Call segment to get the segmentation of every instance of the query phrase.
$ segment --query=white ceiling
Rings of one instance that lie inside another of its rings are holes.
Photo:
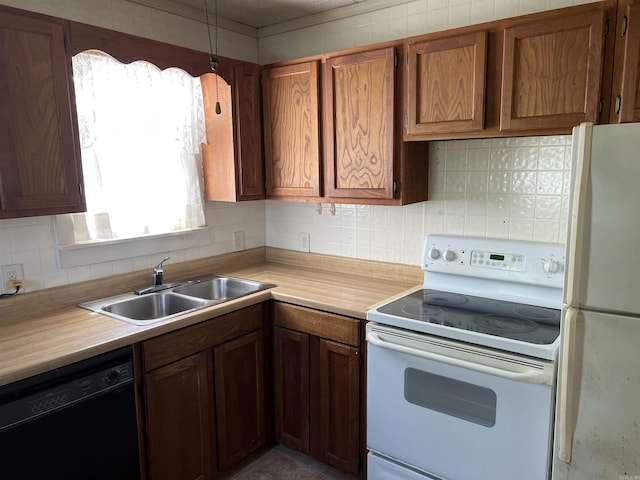
[[[396,3],[403,3],[396,0],[257,0],[216,0],[206,0],[210,23],[216,24],[214,13],[217,6],[217,13],[221,20],[226,19],[236,23],[258,29],[314,15],[320,14],[343,7],[347,9],[354,6],[358,6],[360,10],[374,9],[379,8],[381,4]],[[130,1],[191,18],[202,18],[204,14],[204,0],[128,0]]]

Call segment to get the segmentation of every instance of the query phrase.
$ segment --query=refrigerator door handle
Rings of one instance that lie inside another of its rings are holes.
[[[577,389],[575,368],[577,332],[577,325],[580,315],[580,310],[571,306],[565,312],[563,324],[560,367],[557,414],[558,424],[558,454],[560,459],[566,463],[571,463],[573,440],[575,430],[576,406]]]
[[[416,349],[384,340],[377,333],[371,332],[367,334],[366,339],[369,343],[378,347],[387,349],[421,358],[438,362],[453,366],[472,370],[478,372],[527,383],[538,384],[545,384],[549,382],[549,376],[546,372],[532,369],[524,372],[514,372],[494,367],[443,355],[423,350]]]
[[[579,290],[581,285],[582,267],[583,250],[586,246],[583,243],[585,224],[588,220],[586,210],[587,200],[589,193],[589,179],[591,167],[591,149],[593,133],[593,123],[584,123],[574,128],[573,133],[576,140],[573,145],[574,153],[575,175],[573,195],[571,201],[571,207],[569,229],[567,243],[567,271],[565,276],[564,295],[565,304],[573,306],[578,305],[581,295]]]

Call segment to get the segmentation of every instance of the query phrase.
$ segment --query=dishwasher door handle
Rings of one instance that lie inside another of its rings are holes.
[[[427,351],[417,349],[394,343],[383,339],[376,332],[369,332],[366,337],[367,341],[375,346],[421,358],[471,370],[504,378],[532,384],[545,384],[549,382],[550,378],[546,372],[532,369],[524,372],[514,372],[495,367],[480,364]]]

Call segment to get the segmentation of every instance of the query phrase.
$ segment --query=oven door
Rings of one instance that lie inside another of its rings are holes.
[[[539,480],[548,478],[554,398],[553,389],[555,370],[552,363],[460,343],[371,323],[367,327],[368,354],[367,415],[367,443],[370,450],[422,471],[451,480],[514,480]]]

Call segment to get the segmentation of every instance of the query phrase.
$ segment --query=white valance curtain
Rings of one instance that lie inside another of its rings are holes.
[[[202,93],[199,80],[176,68],[161,71],[150,63],[139,61],[126,65],[100,52],[84,52],[73,57],[73,65],[86,195],[88,211],[85,219],[74,218],[75,241],[109,238],[125,238],[176,231],[203,226],[205,222],[203,209],[201,143],[206,142]]]

